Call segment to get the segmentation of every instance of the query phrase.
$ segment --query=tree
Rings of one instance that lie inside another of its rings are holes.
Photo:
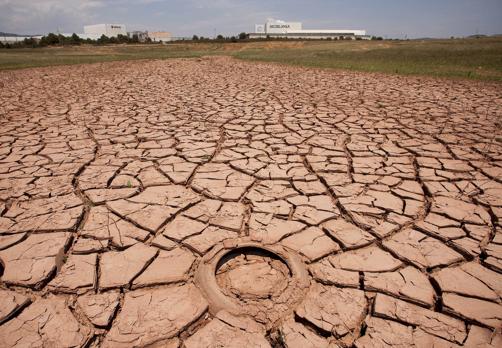
[[[82,40],[81,39],[77,34],[73,33],[71,37],[69,39],[69,43],[72,45],[80,45]]]
[[[40,45],[43,46],[51,45],[55,45],[59,43],[59,40],[58,36],[53,33],[50,33],[45,36],[42,37],[40,41]]]
[[[105,44],[109,43],[109,38],[105,35],[103,34],[97,41],[98,44]]]
[[[23,46],[29,46],[33,47],[33,48],[38,46],[38,45],[35,39],[31,38],[25,38],[22,43]]]
[[[139,42],[139,39],[137,34],[133,34],[133,38],[132,39],[125,35],[119,34],[117,36],[117,41],[120,43],[126,43],[133,42],[134,36],[136,36],[137,41],[135,42]]]
[[[57,36],[57,40],[58,42],[56,43],[63,45],[67,44],[69,40],[64,36],[60,34],[58,34]]]
[[[224,40],[224,37],[220,34],[215,38],[218,40]]]
[[[248,38],[248,36],[245,32],[241,32],[238,36],[239,40],[244,40]]]
[[[199,37],[197,35],[193,35],[192,40],[195,41],[199,41]]]

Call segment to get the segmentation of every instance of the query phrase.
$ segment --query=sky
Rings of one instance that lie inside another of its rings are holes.
[[[263,23],[269,18],[303,22],[303,29],[364,29],[371,35],[393,38],[406,38],[466,36],[474,34],[502,34],[502,0],[299,0],[283,1],[279,0],[0,0],[0,31],[21,34],[45,34],[49,32],[82,33],[84,24],[108,23],[125,24],[128,30],[163,30],[172,32],[174,36],[191,36],[195,34],[212,37],[215,33],[227,36],[235,35],[241,32],[253,32],[255,23]]]

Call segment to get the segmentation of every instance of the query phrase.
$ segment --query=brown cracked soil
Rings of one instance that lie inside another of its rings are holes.
[[[0,347],[241,347],[502,347],[502,90],[497,84],[309,69],[239,61],[228,58],[213,58],[109,63],[0,72],[0,210]],[[305,272],[304,287],[291,286],[294,275],[284,260],[271,252],[238,253],[224,259],[212,273],[217,288],[238,307],[216,307],[196,278],[214,251],[244,239],[271,251],[283,248],[299,259]]]

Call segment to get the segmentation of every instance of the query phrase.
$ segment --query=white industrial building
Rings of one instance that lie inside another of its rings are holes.
[[[150,39],[154,42],[166,43],[167,42],[177,40],[188,40],[191,38],[173,37],[171,33],[166,31],[135,31],[127,32],[125,24],[95,24],[93,25],[88,25],[84,26],[84,33],[77,33],[76,35],[81,39],[86,40],[88,39],[93,40],[97,40],[104,35],[109,38],[118,37],[119,34],[131,38],[136,36],[140,42],[144,42],[148,39]],[[38,40],[42,39],[42,35],[32,36],[12,36],[2,35],[0,38],[0,42],[7,43],[12,43],[21,42],[25,40],[31,38]],[[71,37],[74,33],[60,33],[56,33],[66,37]]]
[[[356,38],[365,39],[369,39],[370,37],[366,35],[366,30],[341,29],[309,30],[302,29],[302,22],[287,22],[280,20],[268,19],[265,24],[255,24],[255,33],[250,33],[249,36],[251,39],[264,38],[279,38],[302,39],[358,39]]]
[[[125,24],[97,24],[93,25],[88,25],[84,26],[84,35],[79,34],[79,36],[85,39],[89,38],[92,39],[97,39],[104,35],[108,37],[117,37],[118,35],[122,35],[127,36],[127,32]]]
[[[147,40],[148,36],[148,32],[146,31],[132,31],[127,33],[128,37],[132,39],[136,36],[139,42],[144,42]]]
[[[0,42],[5,43],[13,43],[22,42],[26,39],[32,39],[40,40],[42,36],[38,35],[39,36],[7,36],[3,35],[1,36],[0,37]]]
[[[127,36],[128,34],[126,30],[126,26],[123,24],[96,24],[94,25],[88,25],[84,26],[84,33],[77,33],[76,35],[80,38],[84,40],[90,39],[91,40],[98,40],[103,34],[109,38],[113,37],[117,37],[118,35],[122,35]],[[61,33],[61,35],[68,37],[72,36],[72,33]]]
[[[117,37],[118,35],[122,35],[127,36],[128,34],[126,30],[126,26],[123,24],[96,24],[94,25],[88,25],[84,26],[84,33],[77,33],[76,35],[80,38],[84,40],[90,39],[91,40],[98,40],[103,34],[109,38],[113,37]],[[68,37],[72,36],[72,33],[59,33],[62,35]]]
[[[148,37],[154,42],[158,42],[163,43],[167,42],[172,41],[172,36],[170,32],[162,31],[148,31]]]

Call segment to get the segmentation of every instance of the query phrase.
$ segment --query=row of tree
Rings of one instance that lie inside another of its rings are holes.
[[[231,42],[236,42],[240,40],[245,40],[249,38],[249,35],[243,32],[237,36],[233,36],[225,37],[221,34],[212,39],[208,37],[193,35],[192,40],[197,42],[202,41],[211,41],[226,42],[230,41]]]
[[[0,48],[36,47],[57,46],[68,46],[86,44],[100,45],[113,44],[133,44],[140,43],[138,36],[134,35],[130,37],[120,34],[116,37],[108,37],[103,35],[96,40],[88,39],[83,39],[74,33],[70,36],[66,36],[59,34],[49,33],[40,39],[26,38],[22,41],[11,43],[2,43],[0,40]],[[152,39],[148,38],[142,43],[152,43]]]
[[[195,35],[192,37],[192,41],[206,41],[229,42],[236,42],[249,39],[249,35],[243,32],[237,36],[225,37],[223,35],[219,35],[213,39]],[[290,39],[282,37],[274,37],[268,36],[264,39],[269,40],[280,41],[295,40],[297,39]],[[350,38],[345,38],[342,36],[333,40],[353,40]],[[371,40],[383,40],[382,37],[371,36]],[[357,36],[356,40],[361,40],[363,39]],[[332,40],[330,37],[326,40]],[[259,40],[264,40],[262,39],[256,39]]]
[[[132,44],[143,43],[148,44],[153,42],[150,38],[140,42],[138,36],[134,35],[131,37],[119,34],[117,37],[108,37],[103,35],[96,40],[88,39],[83,39],[74,33],[70,36],[64,36],[60,34],[49,33],[40,39],[26,38],[22,41],[11,43],[2,43],[0,40],[0,48],[11,48],[34,47],[59,46],[68,46],[86,44],[96,45],[117,44]],[[215,38],[210,38],[202,36],[193,35],[191,42],[235,42],[244,41],[249,39],[249,35],[243,32],[236,36],[224,37],[223,35],[219,35]],[[284,38],[275,38],[267,37],[266,40],[288,40]],[[382,38],[373,36],[371,40],[382,40]]]
[[[88,39],[83,39],[74,33],[70,36],[64,36],[60,34],[49,33],[40,39],[28,38],[18,42],[5,44],[0,41],[0,48],[38,47],[55,46],[68,46],[86,44],[100,45],[113,44],[131,44],[144,43],[148,44],[153,42],[150,38],[140,41],[138,36],[134,35],[131,37],[119,34],[117,37],[108,37],[103,35],[96,40]],[[219,35],[213,39],[195,35],[192,37],[192,41],[197,42],[207,41],[228,42],[236,42],[239,40],[244,40],[248,38],[247,33],[241,33],[237,36],[226,37]]]
[[[219,35],[213,39],[202,36],[193,35],[192,40],[196,42],[206,41],[229,42],[236,42],[249,39],[249,35],[243,32],[236,36],[224,37],[223,35]],[[276,40],[278,41],[283,40],[292,40],[287,38],[275,38],[267,35],[266,40]],[[382,37],[371,36],[371,40],[383,40]],[[344,40],[344,37],[339,37],[334,40]],[[357,37],[356,40],[362,40],[361,38]],[[328,40],[332,40],[329,37]],[[351,38],[346,40],[352,40]],[[262,38],[258,40],[263,40]]]

